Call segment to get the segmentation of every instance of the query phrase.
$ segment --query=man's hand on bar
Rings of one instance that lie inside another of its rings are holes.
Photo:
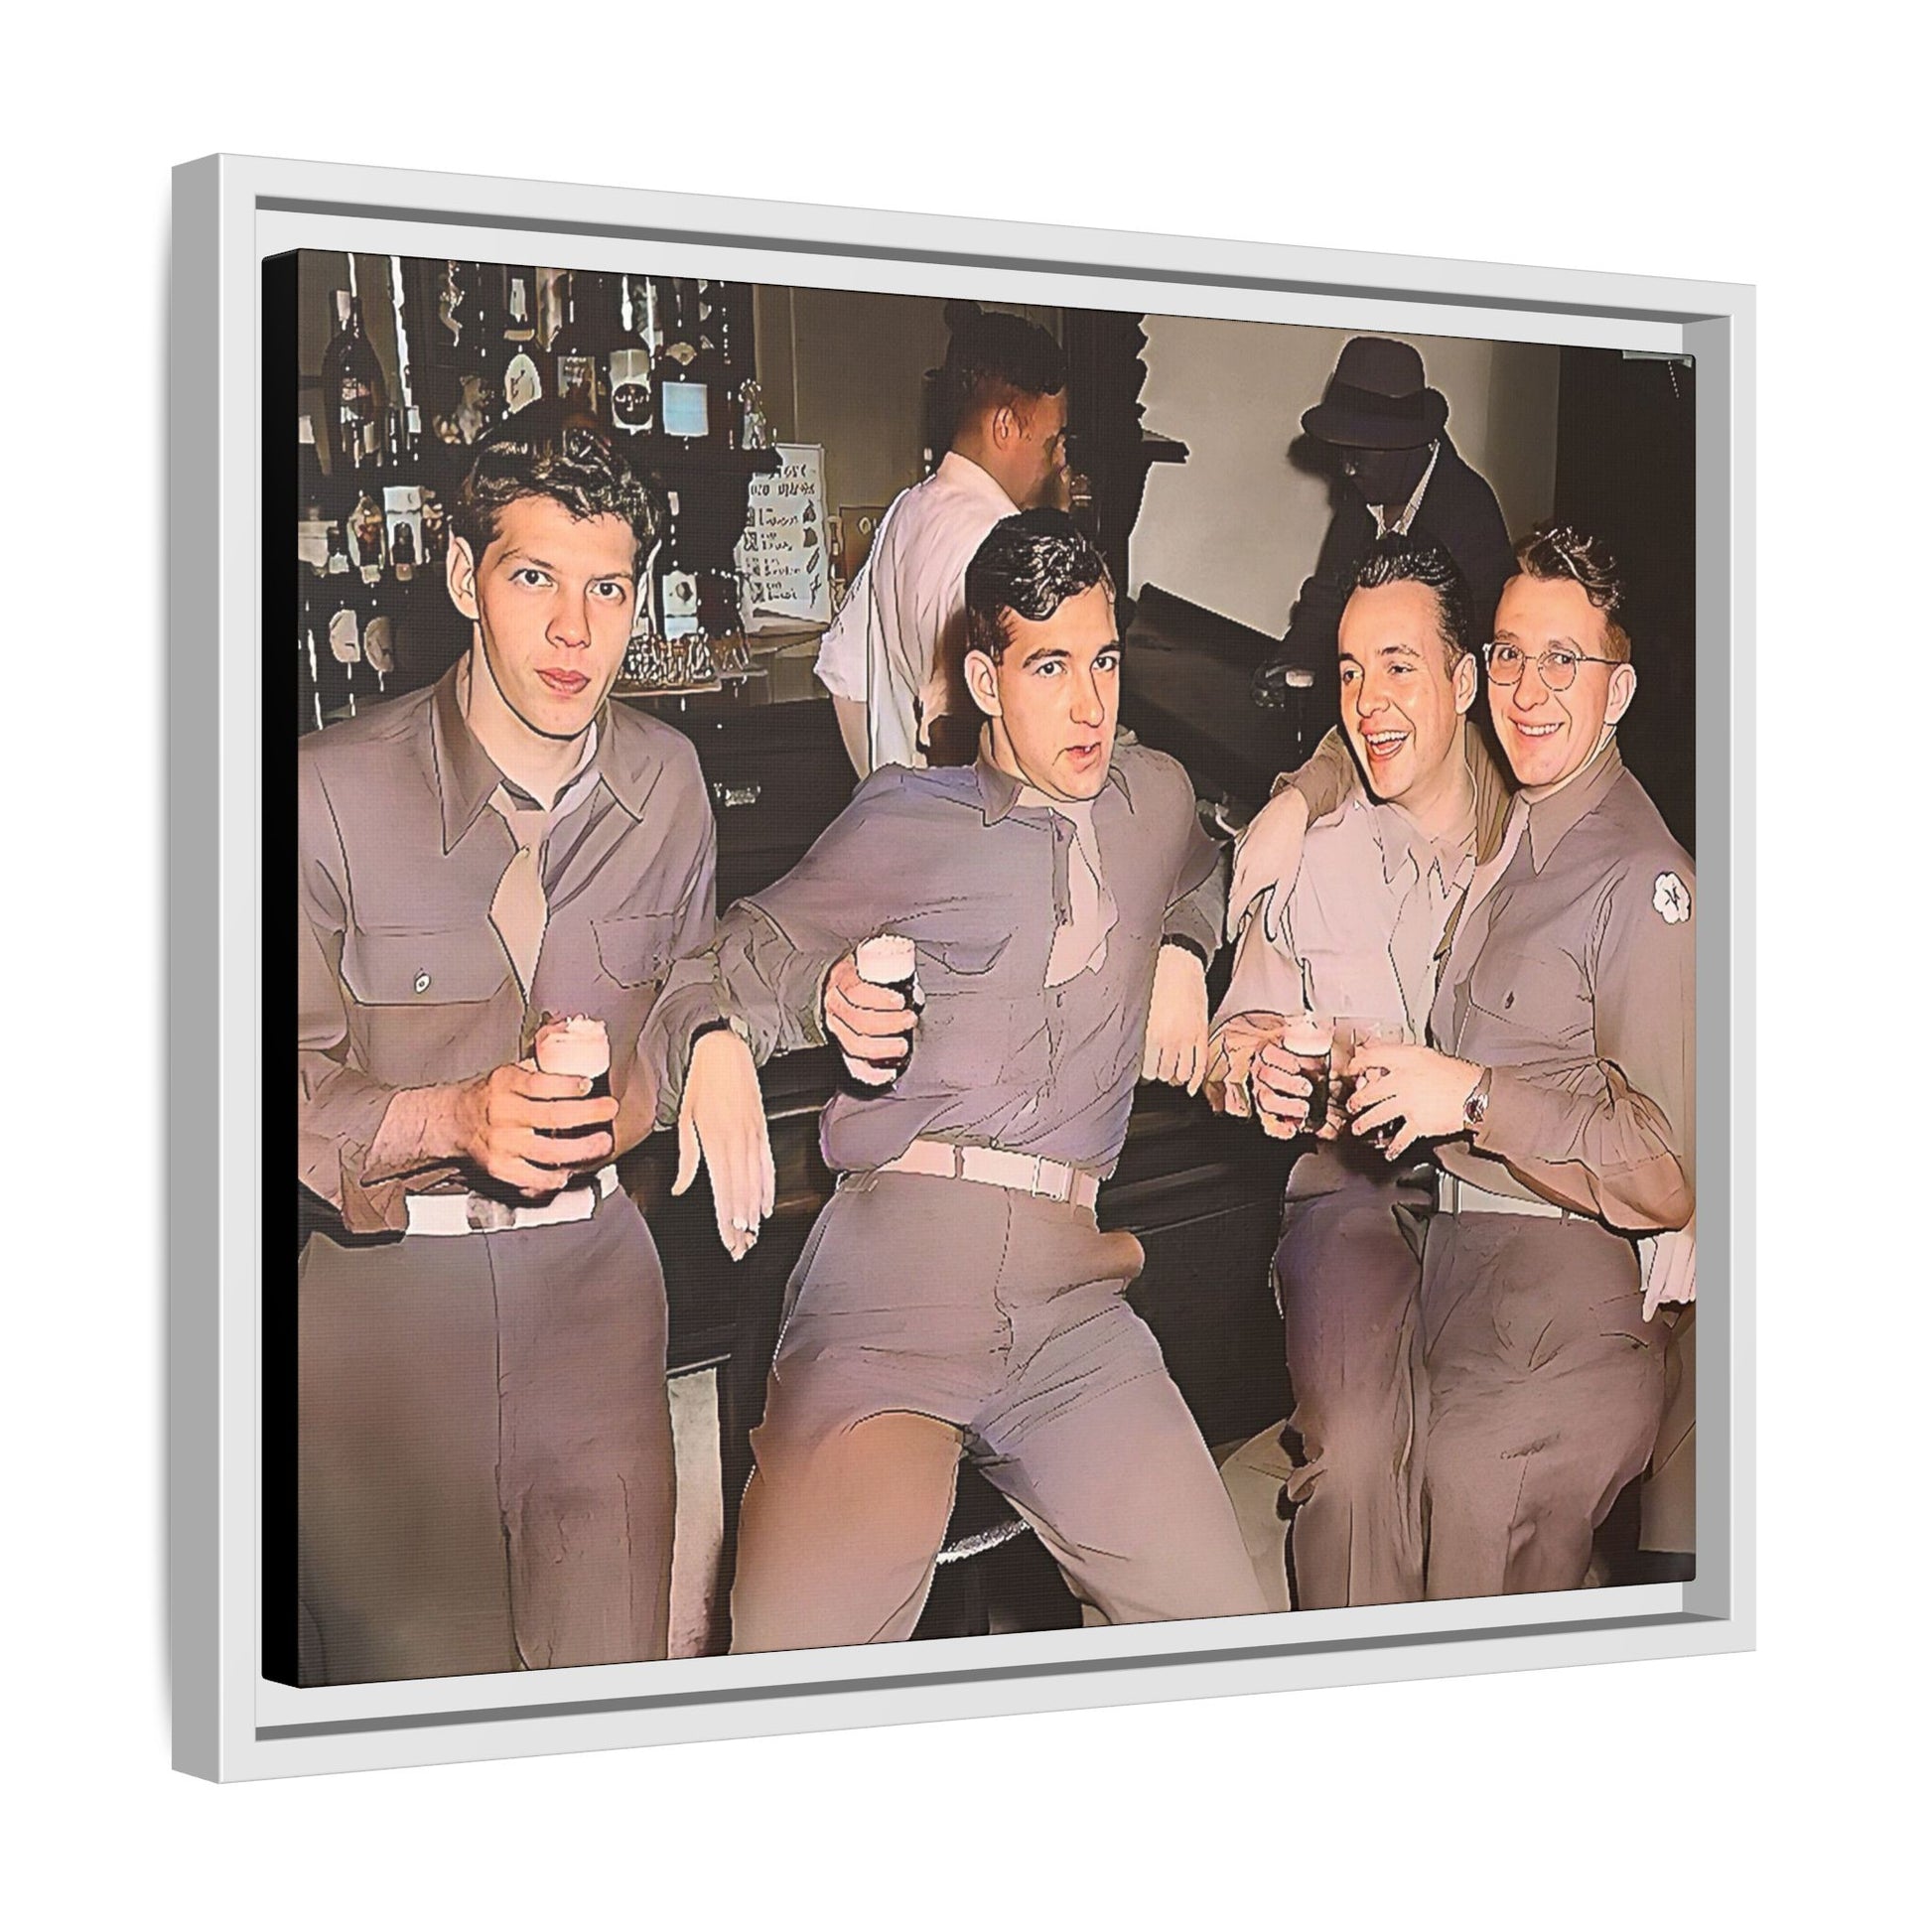
[[[1207,1066],[1208,1007],[1204,967],[1195,952],[1180,944],[1165,944],[1160,948],[1154,980],[1141,1078],[1172,1083],[1191,1093],[1198,1091]]]
[[[742,1260],[757,1241],[760,1224],[774,1209],[775,1175],[757,1067],[748,1044],[733,1031],[722,1029],[704,1035],[694,1046],[678,1117],[679,1169],[671,1192],[679,1196],[691,1186],[701,1164],[709,1168],[719,1236],[734,1260]]]

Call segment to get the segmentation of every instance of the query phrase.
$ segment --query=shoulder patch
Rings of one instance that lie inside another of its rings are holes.
[[[1692,909],[1692,898],[1690,891],[1678,874],[1671,870],[1659,874],[1654,885],[1652,903],[1656,910],[1668,925],[1690,920]]]

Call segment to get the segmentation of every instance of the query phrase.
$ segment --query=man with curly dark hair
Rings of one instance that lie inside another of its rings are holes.
[[[344,1683],[643,1659],[666,1650],[673,1486],[663,1281],[652,1239],[611,1164],[653,1125],[657,1092],[636,1041],[673,957],[704,943],[713,925],[715,826],[691,743],[653,720],[608,701],[630,630],[639,556],[655,525],[653,496],[609,442],[536,404],[483,440],[453,511],[447,588],[471,627],[471,649],[438,684],[303,740],[299,755],[298,1142],[300,1181],[329,1219],[309,1240],[298,1287],[300,1681]],[[593,1096],[594,1070],[539,1071],[539,1035],[551,1015],[600,1021],[609,1044],[609,1097]]]
[[[855,1085],[825,1109],[821,1149],[841,1178],[794,1273],[744,1507],[733,1605],[734,1649],[759,1650],[904,1639],[918,1622],[947,1525],[958,1463],[968,1457],[1034,1525],[1080,1596],[1108,1622],[1235,1614],[1267,1607],[1214,1464],[1150,1333],[1123,1296],[1144,1260],[1131,1234],[1101,1232],[1094,1203],[1123,1147],[1136,1084],[1144,1074],[1197,1086],[1206,1039],[1205,962],[1216,945],[1223,897],[1218,853],[1198,827],[1187,774],[1161,753],[1115,743],[1122,653],[1105,562],[1065,512],[1040,507],[996,524],[966,570],[967,679],[983,723],[977,763],[952,767],[882,766],[791,875],[730,909],[710,950],[676,970],[652,1029],[695,1043],[689,1082],[707,1093],[696,1113],[728,1141],[732,1123],[708,1095],[720,1067],[835,1039]],[[863,974],[861,948],[895,941],[898,966]]]

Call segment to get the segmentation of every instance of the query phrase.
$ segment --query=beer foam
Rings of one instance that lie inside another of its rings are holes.
[[[1292,1053],[1313,1057],[1325,1056],[1330,1051],[1332,1040],[1332,1026],[1311,1015],[1297,1015],[1287,1018],[1283,1028],[1282,1044]]]
[[[604,1022],[582,1016],[576,1016],[548,1023],[537,1032],[533,1052],[539,1069],[548,1073],[596,1079],[610,1071],[610,1049]]]
[[[863,940],[857,949],[856,964],[860,978],[873,985],[888,986],[902,984],[912,979],[915,968],[915,953],[912,939],[900,935],[883,934]]]

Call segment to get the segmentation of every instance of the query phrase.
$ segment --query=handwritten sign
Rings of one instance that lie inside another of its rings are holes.
[[[747,527],[735,554],[743,586],[748,630],[760,631],[804,623],[829,624],[832,612],[821,446],[776,445],[781,467],[775,474],[755,476],[751,481]]]

